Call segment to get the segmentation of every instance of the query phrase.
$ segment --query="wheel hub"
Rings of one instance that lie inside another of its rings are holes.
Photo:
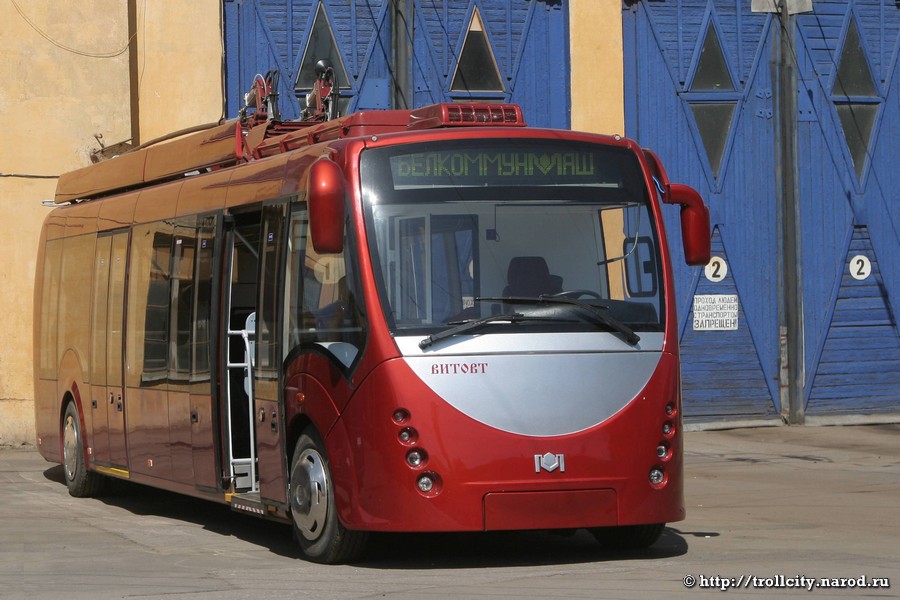
[[[66,415],[65,424],[63,434],[63,442],[64,462],[67,479],[71,481],[76,477],[77,462],[78,435],[74,419],[72,415]]]
[[[327,472],[321,455],[313,449],[305,449],[291,472],[291,496],[290,500],[292,517],[297,528],[304,538],[310,541],[314,541],[320,537],[324,529],[328,508],[327,502],[328,492],[328,481]]]

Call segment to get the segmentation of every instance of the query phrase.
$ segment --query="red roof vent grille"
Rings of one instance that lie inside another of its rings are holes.
[[[472,127],[484,126],[493,127],[499,126],[506,127],[522,127],[526,126],[520,106],[512,104],[473,103],[442,103],[411,111],[409,129],[425,129],[443,127],[457,127],[461,126]]]

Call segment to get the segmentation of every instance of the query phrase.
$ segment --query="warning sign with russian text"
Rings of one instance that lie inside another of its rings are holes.
[[[738,295],[714,294],[716,295],[695,295],[693,305],[693,331],[738,330]]]

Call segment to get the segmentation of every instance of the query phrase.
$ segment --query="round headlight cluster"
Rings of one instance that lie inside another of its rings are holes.
[[[422,471],[428,463],[429,458],[426,450],[419,445],[419,434],[417,430],[412,424],[412,417],[410,411],[405,408],[396,408],[391,415],[391,419],[395,426],[400,427],[397,431],[397,439],[401,446],[407,448],[404,457],[405,465],[418,473],[414,481],[416,490],[426,497],[436,496],[441,490],[441,478],[435,471]]]
[[[656,458],[660,463],[651,468],[648,477],[650,484],[656,488],[661,488],[665,486],[668,480],[664,465],[667,462],[671,459],[673,454],[672,445],[672,441],[676,433],[676,419],[678,410],[677,405],[673,402],[668,402],[664,408],[664,420],[661,427],[661,432],[662,438],[657,444],[655,451]]]

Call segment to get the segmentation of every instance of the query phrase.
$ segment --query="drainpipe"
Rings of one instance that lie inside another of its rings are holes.
[[[128,36],[129,40],[128,48],[129,60],[130,95],[131,133],[131,146],[140,146],[140,115],[139,104],[140,96],[139,81],[138,58],[137,21],[137,0],[128,0],[127,5]]]
[[[792,17],[791,2],[781,1],[779,16],[780,32],[777,58],[774,62],[779,90],[778,97],[777,145],[778,197],[778,223],[781,248],[779,315],[780,377],[780,395],[782,419],[788,424],[799,425],[804,424],[805,367],[800,212],[796,176],[798,172],[797,153],[797,80],[794,39],[794,21]]]
[[[414,4],[405,0],[391,0],[391,66],[390,70],[392,74],[391,79],[392,88],[391,99],[391,109],[408,109],[410,104],[410,88],[409,65],[411,51],[410,46],[409,31],[411,27]]]

